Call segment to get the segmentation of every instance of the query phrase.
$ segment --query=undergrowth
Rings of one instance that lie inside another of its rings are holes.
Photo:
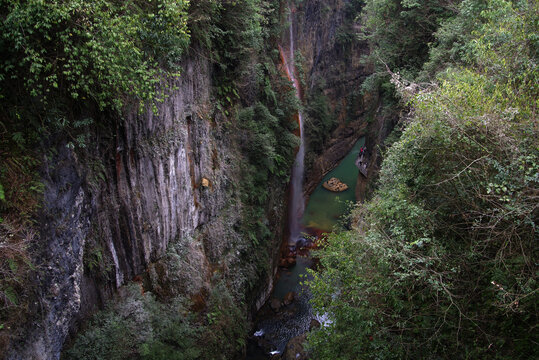
[[[202,313],[194,314],[189,309],[189,301],[179,296],[164,302],[158,301],[152,293],[144,292],[138,284],[127,285],[122,291],[124,295],[113,302],[104,310],[97,313],[79,335],[71,348],[64,352],[63,359],[86,360],[109,359],[113,360],[130,359],[164,360],[173,359],[181,360],[196,359],[227,359],[242,351],[247,330],[246,322],[238,319],[244,318],[245,309],[243,305],[237,305],[224,282],[216,279],[213,289],[209,296],[207,306]]]

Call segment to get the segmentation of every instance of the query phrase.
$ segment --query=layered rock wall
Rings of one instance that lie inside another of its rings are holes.
[[[248,256],[238,225],[241,221],[239,146],[231,126],[214,109],[211,97],[211,74],[209,62],[201,56],[184,61],[182,76],[164,85],[168,95],[155,114],[151,110],[140,114],[137,109],[126,112],[125,118],[109,120],[116,128],[97,129],[84,155],[67,147],[65,141],[56,142],[54,156],[44,159],[43,177],[45,185],[45,197],[40,219],[40,238],[34,251],[37,266],[35,316],[16,336],[7,355],[7,359],[58,359],[69,334],[80,320],[104,305],[121,285],[133,280],[141,282],[142,287],[165,297],[179,294],[203,301],[210,288],[212,274],[216,271],[228,278],[232,293],[255,303],[260,302],[258,294],[244,294],[249,273],[256,274],[252,259],[245,261]],[[276,189],[272,194],[275,199],[268,204],[267,216],[275,233],[275,240],[267,250],[273,254],[278,248],[284,203],[283,189]],[[274,272],[272,268],[259,283],[260,292],[267,288]]]

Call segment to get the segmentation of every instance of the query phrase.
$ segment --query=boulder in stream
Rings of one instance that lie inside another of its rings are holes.
[[[284,305],[289,305],[294,301],[295,297],[295,293],[293,292],[288,292],[284,297],[283,301]]]
[[[305,349],[304,348],[304,344],[306,340],[306,334],[302,334],[291,339],[286,346],[282,359],[287,360],[308,360],[309,358]]]
[[[321,325],[319,321],[315,319],[312,319],[309,326],[309,331],[312,331],[313,329],[317,329],[321,327]]]
[[[347,185],[339,180],[338,178],[333,177],[328,180],[322,184],[323,187],[328,190],[334,192],[340,192],[344,191],[348,189],[348,185]]]
[[[210,186],[210,182],[207,178],[203,177],[201,183],[202,187],[208,187]]]
[[[296,266],[296,259],[293,257],[288,257],[280,260],[279,265],[280,266],[285,268],[289,268],[294,266],[295,264]]]
[[[281,306],[281,302],[280,300],[276,298],[272,298],[270,302],[270,308],[276,312],[278,312],[280,310]]]

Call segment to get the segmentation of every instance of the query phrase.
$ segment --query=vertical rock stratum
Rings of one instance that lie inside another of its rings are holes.
[[[117,121],[115,133],[100,130],[95,135],[96,142],[89,152],[88,158],[81,159],[61,142],[53,159],[44,159],[43,175],[45,199],[40,215],[40,233],[36,251],[38,303],[34,304],[37,316],[21,330],[8,352],[7,359],[58,359],[66,338],[76,322],[102,306],[121,285],[141,277],[145,287],[165,297],[181,294],[189,298],[209,292],[214,271],[224,272],[236,294],[251,290],[245,295],[251,303],[256,304],[258,295],[266,290],[273,275],[271,263],[264,271],[256,269],[239,230],[242,221],[240,195],[241,179],[239,138],[219,112],[213,112],[210,63],[202,57],[185,59],[181,77],[167,85],[168,95],[156,113],[131,111]],[[270,252],[268,258],[274,258],[280,242],[285,199],[284,189],[276,186],[266,208],[267,220],[274,231],[272,244],[262,251]],[[172,247],[182,250],[172,268],[167,250]]]

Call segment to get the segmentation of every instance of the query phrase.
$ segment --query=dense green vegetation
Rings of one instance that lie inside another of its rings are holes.
[[[199,329],[193,326],[194,318],[188,315],[188,311],[184,304],[177,302],[165,305],[160,303],[150,294],[142,294],[141,289],[138,285],[131,285],[125,289],[126,293],[122,302],[116,302],[92,319],[88,330],[83,335],[78,337],[74,346],[66,354],[67,358],[80,359],[122,359],[139,355],[144,359],[195,359],[201,354],[194,346],[197,338],[200,334]]]
[[[324,146],[336,124],[336,119],[330,112],[329,103],[328,99],[320,89],[317,89],[310,92],[307,101],[306,114],[304,126],[305,135],[309,151],[308,157],[313,157],[320,154],[324,150]]]
[[[120,110],[129,101],[139,100],[142,106],[162,99],[163,93],[156,86],[164,78],[177,75],[179,57],[190,42],[187,27],[187,2],[164,0],[151,2],[139,1],[119,2],[104,0],[87,2],[75,0],[52,2],[32,0],[22,2],[2,1],[0,9],[3,18],[0,43],[3,55],[0,68],[1,100],[6,105],[3,110],[4,122],[16,118],[23,119],[14,130],[24,131],[24,127],[30,125],[40,132],[50,131],[50,126],[65,126],[72,123],[75,114],[67,110],[71,106],[96,106],[102,110],[108,107]],[[42,114],[40,119],[35,113]]]
[[[403,133],[385,154],[377,190],[370,201],[357,207],[352,214],[353,230],[332,234],[325,248],[319,252],[322,271],[313,273],[314,280],[310,282],[316,310],[331,314],[333,325],[314,332],[308,340],[317,359],[482,358],[525,359],[537,357],[537,292],[539,149],[536,113],[538,104],[539,10],[535,1],[463,0],[457,7],[456,2],[368,0],[364,16],[369,19],[374,54],[394,72],[386,75],[409,110]],[[397,15],[388,17],[388,11],[400,11]]]
[[[243,349],[246,329],[243,321],[236,321],[243,316],[241,306],[236,303],[227,286],[221,282],[216,285],[209,297],[208,308],[205,318],[201,318],[201,314],[197,315],[187,307],[183,299],[177,298],[167,303],[160,302],[150,293],[143,293],[141,287],[135,284],[130,285],[123,289],[123,296],[112,303],[104,310],[98,313],[88,325],[88,329],[76,339],[75,344],[64,354],[67,359],[87,360],[94,359],[143,359],[147,360],[170,359],[184,360],[193,359],[225,359]]]

